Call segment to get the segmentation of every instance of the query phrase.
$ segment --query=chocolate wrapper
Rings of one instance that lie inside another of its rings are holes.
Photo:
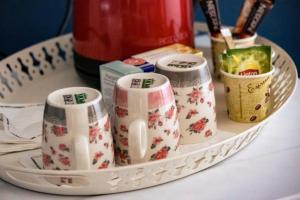
[[[235,27],[233,31],[233,36],[235,37],[239,37],[239,35],[243,32],[243,28],[246,22],[253,7],[256,1],[257,0],[245,0],[241,9],[239,18],[237,20]]]
[[[242,35],[240,36],[245,37],[250,36],[255,34],[257,28],[266,14],[267,14],[269,10],[271,10],[274,4],[275,0],[257,0],[257,1],[254,5],[244,26],[243,28]]]
[[[219,37],[220,35],[220,30],[221,24],[218,9],[218,5],[217,0],[199,0],[200,4],[201,7],[206,19],[209,30],[211,35],[215,37]]]

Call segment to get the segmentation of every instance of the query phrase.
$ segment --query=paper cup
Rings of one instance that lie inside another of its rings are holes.
[[[228,115],[231,120],[239,122],[257,122],[261,121],[267,117],[269,113],[270,101],[270,93],[272,78],[275,69],[276,68],[272,67],[271,71],[263,74],[250,76],[233,75],[226,72],[221,69],[220,71],[222,75],[223,79],[227,108]]]
[[[214,76],[219,80],[221,79],[221,75],[220,71],[221,65],[219,60],[219,56],[221,52],[222,53],[227,49],[225,41],[223,38],[219,38],[213,37],[211,35],[211,50],[212,58],[214,69]],[[256,32],[255,35],[252,36],[247,38],[239,39],[233,39],[235,46],[241,47],[239,48],[244,47],[251,46],[255,44],[255,40],[257,36]]]

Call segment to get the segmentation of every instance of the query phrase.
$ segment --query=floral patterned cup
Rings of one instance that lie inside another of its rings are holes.
[[[47,98],[44,112],[43,129],[42,149],[43,165],[43,169],[66,170],[79,170],[100,169],[114,166],[114,153],[113,142],[111,132],[109,116],[104,107],[101,93],[94,89],[82,87],[72,87],[58,90],[51,93]]]
[[[116,84],[114,94],[114,108],[115,112],[113,133],[115,141],[115,154],[116,162],[120,165],[125,165],[144,162],[166,158],[174,154],[177,148],[180,134],[179,131],[177,116],[177,110],[172,89],[168,78],[162,75],[154,73],[138,73],[121,77]]]
[[[173,88],[177,107],[179,114],[179,119],[181,136],[180,143],[185,144],[199,143],[204,142],[211,137],[216,134],[216,120],[215,103],[214,88],[208,68],[206,59],[189,54],[179,54],[167,56],[159,60],[156,65],[156,72],[164,75],[168,77]]]

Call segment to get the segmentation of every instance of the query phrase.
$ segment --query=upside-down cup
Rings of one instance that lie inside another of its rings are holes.
[[[246,76],[230,74],[221,69],[222,76],[223,80],[228,114],[229,118],[234,121],[247,123],[250,122],[257,122],[261,121],[267,117],[269,113],[270,109],[270,98],[272,77],[275,70],[273,66],[269,72],[257,75],[252,75]]]
[[[44,111],[43,128],[42,153],[43,157],[43,168],[49,170],[93,170],[114,167],[114,151],[110,125],[110,119],[103,102],[102,94],[95,89],[84,87],[70,87],[57,90],[48,95]]]
[[[43,122],[43,129],[41,149],[42,149],[42,164],[43,169],[50,170],[101,170],[105,168],[109,168],[114,167],[114,156],[113,139],[111,134],[110,119],[108,114],[104,105],[102,94],[95,89],[84,87],[70,87],[57,90],[48,95],[45,106]],[[83,177],[75,176],[52,176],[48,174],[44,176],[47,182],[57,185],[80,186],[88,184],[87,180]]]
[[[220,74],[221,64],[219,59],[219,55],[224,52],[227,48],[225,41],[223,38],[219,38],[211,36],[210,38],[211,40],[211,50],[213,65],[213,69],[214,75],[219,81],[221,78],[221,72]],[[255,44],[255,40],[257,36],[256,32],[253,36],[245,38],[239,39],[234,39],[234,45],[239,47],[240,48],[247,47],[251,46]]]
[[[115,141],[115,155],[117,164],[122,165],[134,164],[168,158],[174,155],[179,143],[180,133],[177,112],[174,95],[168,78],[164,75],[153,73],[137,73],[121,77],[116,83],[114,93],[114,107],[115,113],[114,117],[113,134]]]
[[[178,54],[166,56],[158,60],[156,64],[156,72],[164,75],[168,77],[171,83],[174,92],[176,104],[178,112],[181,136],[180,140],[180,144],[191,144],[207,142],[212,137],[216,135],[217,131],[214,88],[213,84],[207,64],[207,62],[205,58],[189,54]]]

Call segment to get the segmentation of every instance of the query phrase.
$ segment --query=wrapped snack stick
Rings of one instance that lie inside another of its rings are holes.
[[[267,14],[269,10],[271,10],[274,4],[275,0],[257,0],[257,1],[254,5],[244,26],[242,31],[244,36],[244,37],[251,36],[255,34],[257,28],[262,21],[263,17]]]
[[[242,6],[240,13],[240,15],[237,20],[236,24],[233,31],[233,36],[236,37],[240,37],[238,36],[242,33],[243,29],[244,26],[252,9],[254,5],[257,0],[245,0]]]
[[[218,6],[217,0],[199,0],[200,4],[201,7],[206,19],[207,23],[211,36],[216,37],[217,37],[221,36],[220,31],[221,24],[219,15]]]

